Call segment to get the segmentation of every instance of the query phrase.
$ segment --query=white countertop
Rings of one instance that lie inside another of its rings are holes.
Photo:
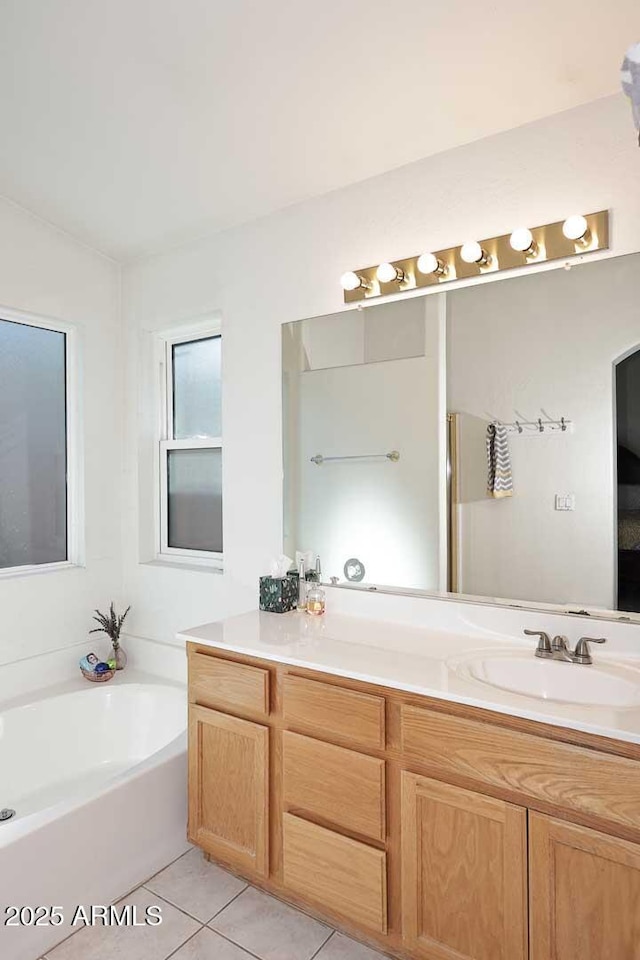
[[[452,633],[333,613],[315,619],[303,613],[274,614],[256,611],[186,630],[178,634],[178,640],[195,642],[223,650],[357,680],[634,743],[640,743],[640,693],[637,706],[619,707],[576,704],[520,695],[461,675],[459,663],[469,657],[491,654],[530,654],[533,665],[536,638],[517,640],[489,640]],[[637,673],[640,691],[640,658],[610,656],[599,646],[593,649],[594,662],[608,670],[623,667]],[[564,672],[563,683],[578,690],[586,666],[558,662],[549,665]]]

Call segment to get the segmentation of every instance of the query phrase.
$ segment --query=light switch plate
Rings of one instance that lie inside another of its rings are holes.
[[[555,511],[575,511],[575,494],[556,494],[555,499]]]

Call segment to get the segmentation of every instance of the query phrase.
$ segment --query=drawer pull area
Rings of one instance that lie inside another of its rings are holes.
[[[379,759],[287,731],[283,732],[284,782],[284,802],[286,807],[320,818],[353,833],[381,842],[385,837],[385,762]]]
[[[382,697],[348,689],[335,685],[286,674],[283,685],[283,710],[285,723],[303,727],[318,735],[348,741],[357,746],[372,749],[385,749],[385,701]]]
[[[386,856],[383,852],[286,813],[283,816],[284,839],[283,858],[285,885],[308,901],[378,933],[386,933],[387,923]]]
[[[226,708],[232,711],[245,712],[254,715],[269,715],[269,674],[268,670],[189,650],[189,697],[191,702],[196,702],[206,706]]]

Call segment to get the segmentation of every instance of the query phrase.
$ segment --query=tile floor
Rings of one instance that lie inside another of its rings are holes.
[[[145,908],[154,905],[162,907],[162,923],[154,926],[88,926],[80,929],[48,953],[42,960],[174,960],[323,960],[385,960],[383,955],[362,945],[318,921],[251,886],[218,866],[205,860],[200,850],[194,847],[118,903],[136,905],[138,917],[143,916]]]

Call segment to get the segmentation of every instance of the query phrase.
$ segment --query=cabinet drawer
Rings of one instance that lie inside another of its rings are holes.
[[[385,745],[385,698],[287,674],[284,679],[283,690],[283,706],[284,718],[287,723],[305,726],[312,729],[314,733],[348,740],[356,745],[382,750]]]
[[[535,800],[561,809],[568,814],[573,812],[620,824],[640,831],[640,762],[496,727],[473,720],[448,716],[435,711],[404,705],[401,712],[402,747],[406,759],[421,762],[444,777],[453,774],[515,793],[524,801],[535,807]]]
[[[383,840],[385,836],[385,761],[286,731],[283,734],[284,779],[284,803],[291,809],[319,817],[347,830],[375,840]]]
[[[268,670],[189,651],[189,699],[200,704],[225,707],[242,712],[264,715],[269,714],[269,675]]]
[[[386,853],[285,813],[283,817],[284,837],[283,854],[284,882],[287,887],[309,901],[364,927],[382,933],[387,931]]]

